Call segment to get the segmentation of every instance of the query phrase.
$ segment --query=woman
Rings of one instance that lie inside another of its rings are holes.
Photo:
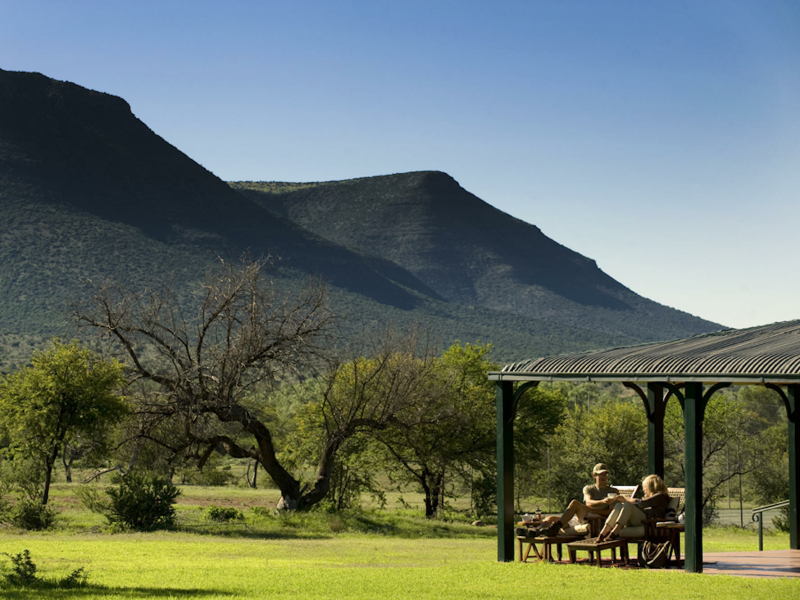
[[[648,518],[661,518],[665,517],[670,498],[668,494],[668,488],[659,475],[650,475],[643,480],[642,485],[644,493],[644,499],[627,498],[618,494],[614,500],[615,504],[598,538],[598,542],[619,538],[619,531],[626,526],[639,526]]]

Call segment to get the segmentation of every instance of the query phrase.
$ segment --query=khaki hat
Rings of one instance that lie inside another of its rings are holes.
[[[592,471],[592,475],[595,476],[602,473],[608,473],[610,472],[606,465],[603,463],[599,463],[594,466],[594,467]]]

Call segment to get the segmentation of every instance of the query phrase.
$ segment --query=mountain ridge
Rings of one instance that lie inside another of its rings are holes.
[[[449,301],[486,307],[618,334],[632,335],[642,340],[654,340],[674,329],[678,337],[717,329],[721,326],[645,299],[604,273],[591,258],[585,257],[548,238],[536,227],[497,209],[462,188],[451,176],[434,170],[311,184],[290,184],[271,182],[229,182],[232,186],[266,208],[330,240],[360,252],[369,253],[394,262],[409,271]],[[671,322],[669,331],[643,322],[636,328],[625,322],[629,316],[646,314]]]
[[[533,275],[513,272],[514,264],[497,263],[492,254],[505,244],[508,227],[529,237],[543,237],[539,229],[506,214],[495,232],[485,216],[499,211],[462,189],[449,175],[433,171],[327,183],[260,185],[273,191],[236,190],[150,130],[121,98],[41,75],[0,70],[0,336],[61,334],[63,322],[62,303],[82,292],[82,280],[110,278],[136,287],[172,275],[180,286],[196,286],[217,256],[244,253],[277,256],[273,277],[288,290],[298,289],[310,277],[321,278],[330,285],[332,303],[347,323],[347,334],[355,336],[375,326],[394,322],[403,328],[418,322],[428,323],[441,341],[495,341],[496,355],[505,357],[580,350],[647,341],[633,328],[597,325],[583,318],[552,319],[562,296],[515,281]],[[297,200],[299,191],[317,200],[327,197],[332,206],[315,204],[319,222],[328,221],[352,233],[338,240],[323,228],[306,228],[275,205],[276,194]],[[360,219],[330,220],[344,194],[362,206]],[[584,269],[597,268],[592,261],[554,243],[547,251]],[[452,223],[461,223],[461,229],[495,237],[487,252],[470,254],[473,243]],[[528,309],[525,294],[546,296],[553,306],[540,308],[544,321]],[[675,324],[652,328],[677,338],[692,329],[678,319]],[[507,303],[485,302],[486,280]],[[622,301],[605,292],[592,290],[594,304]],[[398,230],[387,235],[387,205]],[[420,218],[394,219],[398,209]],[[651,325],[666,321],[663,313],[650,320]],[[625,288],[608,277],[608,288]],[[565,293],[579,296],[583,291],[567,287]]]
[[[227,184],[157,135],[136,117],[125,100],[68,83],[49,79],[42,75],[0,71],[0,182],[6,191],[22,186],[28,197],[67,205],[105,220],[135,227],[154,240],[171,244],[190,244],[211,251],[280,256],[302,271],[321,276],[337,286],[374,297],[379,301],[412,309],[418,299],[406,289],[437,298],[436,294],[396,265],[373,256],[368,260],[268,212],[232,190]],[[341,264],[350,265],[346,271],[337,267]]]

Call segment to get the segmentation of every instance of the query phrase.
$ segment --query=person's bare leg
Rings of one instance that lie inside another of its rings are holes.
[[[556,520],[543,525],[541,528],[541,534],[551,536],[557,535],[562,528],[575,516],[582,520],[589,513],[589,509],[583,504],[576,500],[572,500],[563,514]]]
[[[572,500],[559,520],[563,524],[567,523],[575,516],[582,520],[589,512],[588,507],[582,503],[576,500]]]

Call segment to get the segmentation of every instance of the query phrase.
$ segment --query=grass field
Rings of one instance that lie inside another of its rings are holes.
[[[591,590],[609,598],[632,596],[645,587],[665,599],[710,598],[788,599],[800,597],[800,580],[757,580],[724,576],[692,575],[677,571],[631,571],[567,565],[496,563],[495,541],[487,538],[425,539],[406,539],[375,535],[341,535],[323,539],[259,539],[178,533],[151,534],[81,535],[46,534],[0,536],[0,548],[12,554],[28,547],[43,574],[63,575],[83,565],[89,572],[89,586],[73,590],[2,590],[3,598],[183,598],[187,599],[246,598],[575,598]]]
[[[800,580],[758,580],[716,575],[693,575],[678,571],[626,570],[567,565],[496,563],[495,530],[475,527],[456,521],[427,521],[414,510],[372,510],[341,514],[320,511],[291,515],[277,515],[249,507],[271,505],[269,490],[187,487],[181,497],[177,531],[144,534],[108,532],[100,518],[83,510],[71,495],[70,487],[62,484],[57,486],[53,502],[62,513],[58,526],[51,532],[31,533],[10,529],[0,530],[0,553],[17,554],[28,548],[43,578],[58,578],[82,566],[89,572],[88,586],[75,589],[0,589],[0,598],[17,599],[46,598],[178,598],[182,599],[289,598],[531,598],[564,599],[595,592],[611,597],[641,596],[645,588],[663,599],[723,599],[738,598],[778,600],[800,598]],[[704,547],[707,552],[757,549],[756,532],[721,526],[704,531]],[[231,523],[213,523],[205,517],[208,505],[237,507],[245,518]],[[765,537],[765,549],[788,548],[788,535],[771,533]]]

